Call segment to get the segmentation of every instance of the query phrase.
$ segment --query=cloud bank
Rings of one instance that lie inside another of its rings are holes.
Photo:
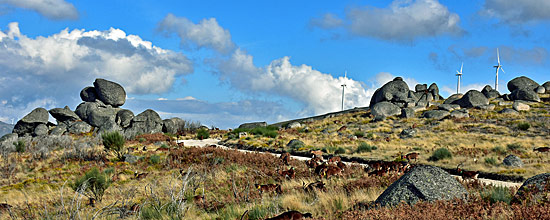
[[[341,22],[331,14],[326,14],[321,18],[315,18],[310,23],[323,29],[339,27],[343,27],[350,33],[355,36],[375,38],[390,41],[409,42],[422,37],[432,37],[446,34],[451,35],[462,35],[464,31],[459,25],[460,21],[458,14],[450,12],[446,6],[440,4],[438,0],[394,0],[387,8],[365,7],[350,8],[346,13],[346,18],[344,22]]]
[[[79,14],[74,5],[63,0],[0,0],[0,4],[5,4],[14,7],[26,9],[34,11],[50,19],[57,20],[65,20],[63,19],[75,20],[79,18]]]
[[[515,25],[519,25],[527,23],[537,22],[541,21],[550,20],[550,1],[542,0],[486,0],[480,13],[481,14],[490,17],[496,18],[500,20],[504,23]]]

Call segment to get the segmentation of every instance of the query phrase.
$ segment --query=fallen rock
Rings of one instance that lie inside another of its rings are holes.
[[[475,107],[478,109],[490,111],[492,111],[497,107],[493,104],[490,104],[486,105],[482,105]]]
[[[504,109],[499,112],[499,113],[503,114],[518,115],[519,113],[519,112],[513,109],[508,108],[504,108]]]
[[[528,111],[530,110],[530,106],[527,104],[521,101],[514,101],[514,103],[512,105],[513,109],[517,111]]]
[[[70,109],[68,106],[63,107],[65,108],[56,108],[49,110],[50,115],[55,118],[58,122],[67,122],[69,123],[75,121],[81,120],[79,116],[71,110]]]
[[[415,112],[413,108],[404,108],[402,109],[401,110],[401,115],[399,115],[403,118],[413,118],[415,116]]]
[[[545,93],[550,93],[550,81],[545,82],[542,86],[545,88]]]
[[[392,184],[376,199],[375,203],[382,206],[396,206],[402,202],[412,205],[420,201],[426,201],[449,200],[456,198],[466,199],[468,194],[468,193],[462,184],[459,183],[456,179],[440,168],[434,166],[422,165],[417,165]]]
[[[252,129],[258,127],[267,127],[267,123],[265,122],[253,122],[249,123],[245,123],[240,125],[239,128],[250,129]]]
[[[462,98],[463,96],[463,94],[454,94],[450,96],[444,101],[443,105],[444,104],[451,104],[456,101]]]
[[[298,149],[305,146],[305,144],[301,141],[297,139],[294,139],[288,142],[290,143],[287,144],[287,148],[288,147],[292,149]]]
[[[127,128],[131,123],[132,119],[135,117],[133,112],[129,110],[125,109],[122,109],[117,112],[115,122],[123,128]]]
[[[514,155],[508,155],[505,159],[504,157],[503,163],[505,166],[514,167],[523,167],[524,164],[523,164],[522,160],[518,157]]]
[[[94,85],[98,98],[104,102],[105,104],[110,105],[115,107],[122,106],[125,102],[126,97],[126,93],[124,89],[120,84],[110,81],[103,79],[99,78],[95,80]]]
[[[293,129],[302,127],[302,125],[298,122],[293,122],[289,124],[286,126],[286,129]]]
[[[391,116],[400,115],[401,113],[401,109],[397,106],[389,102],[378,102],[371,107],[371,113],[375,118],[377,117],[381,117],[385,118]]]
[[[537,94],[542,94],[546,93],[546,88],[542,86],[540,86],[536,88],[535,91]]]
[[[45,124],[38,124],[35,128],[33,132],[33,136],[43,136],[48,134],[49,130],[47,125]]]
[[[387,83],[383,86],[375,91],[371,99],[369,107],[370,105],[371,109],[377,103],[386,101],[391,102],[402,102],[406,103],[408,100],[409,87],[402,79],[401,77],[396,77],[394,80]]]
[[[17,133],[19,136],[23,136],[26,134],[32,134],[37,126],[40,124],[47,124],[48,122],[49,115],[47,110],[43,108],[36,108],[17,122],[15,126],[14,125],[13,133]]]
[[[519,77],[517,77],[508,82],[507,87],[510,92],[513,92],[514,90],[521,89],[525,90],[534,91],[539,85],[539,84],[527,77],[523,76]]]
[[[64,134],[67,130],[68,126],[64,123],[60,123],[51,130],[50,133],[51,136],[60,136]]]
[[[440,120],[450,115],[450,112],[449,112],[445,110],[431,110],[424,112],[422,115],[423,118],[433,119],[438,120]]]
[[[85,122],[81,121],[77,121],[69,125],[67,131],[72,134],[77,134],[77,135],[90,132],[91,130],[92,132],[93,127]]]
[[[457,109],[459,110],[455,110],[450,113],[450,117],[453,118],[468,118],[469,116],[469,111],[466,109]]]
[[[136,164],[134,163],[138,162],[139,159],[140,158],[134,155],[129,154],[125,154],[124,156],[123,154],[124,160],[124,162],[126,162],[130,164]]]
[[[481,92],[485,95],[487,99],[491,99],[500,97],[500,93],[496,90],[491,87],[490,85],[486,85],[482,90]]]
[[[532,90],[522,89],[515,89],[510,95],[511,100],[522,100],[529,101],[540,102],[540,98],[536,92]]]
[[[408,129],[401,130],[403,131],[400,133],[400,137],[403,138],[410,138],[415,137],[413,136],[417,133],[416,129],[412,128]]]
[[[489,102],[487,98],[481,92],[474,90],[470,90],[460,99],[453,102],[452,104],[457,104],[461,106],[463,108],[471,108],[489,104]]]
[[[92,87],[88,86],[90,87],[86,87],[80,92],[80,96],[82,100],[82,101],[87,102],[94,102],[97,98],[98,97],[96,91],[94,87]]]

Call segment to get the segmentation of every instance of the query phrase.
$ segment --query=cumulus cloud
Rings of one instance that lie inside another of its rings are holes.
[[[182,46],[189,48],[193,46],[200,48],[204,47],[211,48],[223,53],[230,52],[235,46],[231,39],[231,36],[228,30],[224,29],[220,26],[215,18],[204,19],[196,24],[184,17],[177,17],[173,14],[169,14],[158,24],[158,29],[163,32],[170,33],[175,33],[180,37]]]
[[[74,20],[79,18],[79,14],[74,5],[63,0],[0,0],[0,4],[3,4],[11,6],[35,11],[40,14],[48,18],[56,20],[69,19]]]
[[[368,105],[372,92],[367,91],[363,83],[344,77],[335,78],[329,74],[318,71],[307,65],[300,65],[296,66],[290,63],[290,57],[285,57],[274,60],[268,65],[264,67],[258,67],[253,64],[253,57],[242,50],[238,49],[232,54],[230,58],[219,63],[218,70],[221,80],[229,82],[231,86],[243,91],[277,95],[290,98],[305,105],[304,112],[318,114],[341,110],[341,98],[342,84],[346,84],[346,92],[345,107],[350,108]]]
[[[17,23],[10,23],[8,29],[0,32],[0,68],[2,72],[0,76],[0,100],[7,100],[6,106],[16,112],[34,100],[42,100],[48,97],[55,97],[54,101],[63,105],[76,105],[79,101],[78,94],[83,87],[91,84],[95,78],[103,78],[115,81],[123,85],[128,93],[139,94],[162,93],[168,91],[174,83],[177,77],[192,72],[192,63],[183,54],[157,47],[135,35],[127,35],[123,30],[112,28],[106,31],[64,30],[50,36],[41,36],[34,38],[30,38],[22,34]],[[25,114],[29,112],[18,113]]]
[[[323,19],[312,20],[312,22],[321,28],[332,28],[340,24],[348,30],[353,35],[364,37],[371,37],[391,41],[409,42],[421,37],[432,37],[445,34],[454,35],[461,35],[465,31],[459,26],[460,20],[458,14],[450,12],[446,6],[440,4],[438,0],[395,0],[386,8],[378,8],[369,6],[358,8],[350,8],[346,13],[346,18],[345,22],[338,23],[333,21],[339,21],[331,16],[327,18],[327,14]]]
[[[532,22],[544,21],[545,20],[550,20],[550,14],[547,12],[550,11],[550,1],[540,0],[486,0],[480,12],[480,14],[490,17],[493,17],[498,19],[505,23],[516,25]]]

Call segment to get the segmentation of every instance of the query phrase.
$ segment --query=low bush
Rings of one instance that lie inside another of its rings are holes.
[[[16,149],[16,152],[21,153],[25,152],[25,142],[21,140],[18,141],[13,143]]]
[[[495,146],[497,147],[492,148],[492,152],[493,152],[500,155],[504,155],[508,152],[505,151],[507,150],[505,149],[504,148],[500,146]]]
[[[430,161],[438,161],[444,159],[448,159],[452,158],[452,153],[446,148],[440,148],[436,150],[435,150],[433,154],[427,159]]]
[[[517,127],[518,127],[518,129],[525,131],[529,129],[531,125],[528,123],[519,123]]]
[[[507,147],[508,150],[515,151],[520,150],[522,148],[521,144],[517,143],[512,143],[514,144],[508,144]]]
[[[151,164],[159,164],[161,159],[159,155],[153,155],[151,156],[150,156],[149,160]]]
[[[230,134],[238,135],[241,132],[246,132],[255,135],[264,136],[262,137],[276,138],[278,135],[277,130],[279,129],[276,127],[272,126],[269,126],[265,127],[257,127],[252,129],[238,128],[232,131]]]
[[[496,165],[497,161],[494,157],[486,157],[485,159],[485,163],[491,165]]]
[[[83,194],[89,198],[93,198],[97,201],[101,201],[106,189],[111,185],[111,180],[108,175],[113,172],[113,169],[107,169],[101,173],[97,167],[95,167],[88,171],[82,176],[78,178],[71,184],[71,188],[76,192]]]
[[[364,142],[361,142],[357,148],[356,150],[356,154],[357,153],[372,152],[370,151],[375,150],[378,148],[375,146],[373,146],[368,144]]]
[[[105,148],[106,149],[114,152],[119,160],[123,160],[124,154],[124,148],[125,140],[123,136],[117,131],[113,131],[115,132],[109,132],[105,133],[101,136],[103,141],[103,144]]]
[[[354,134],[356,137],[361,138],[365,136],[365,132],[361,131],[355,131]]]
[[[506,187],[501,186],[497,186],[486,192],[482,195],[484,199],[485,199],[491,202],[491,203],[502,202],[507,203],[505,204],[510,204],[510,203],[512,199],[512,193],[510,189]]]
[[[346,151],[343,147],[339,147],[333,152],[336,154],[342,154],[346,153]]]
[[[197,139],[201,140],[209,138],[209,134],[210,135],[208,130],[204,129],[199,129],[197,132]]]

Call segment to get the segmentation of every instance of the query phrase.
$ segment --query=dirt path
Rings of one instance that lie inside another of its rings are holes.
[[[185,146],[190,146],[203,147],[208,146],[215,145],[223,149],[231,149],[235,150],[234,148],[230,148],[226,146],[221,145],[217,144],[221,141],[218,139],[206,139],[202,140],[181,140],[177,142],[183,142]],[[511,187],[515,187],[519,188],[522,184],[522,183],[509,182],[480,178],[477,179],[484,183],[489,185],[500,186]],[[310,158],[298,156],[290,156],[294,159],[300,160],[303,161],[309,160]],[[257,152],[259,151],[251,151],[239,149],[235,149],[242,152]],[[281,154],[271,153],[272,154],[278,157]],[[268,153],[270,152],[258,152],[260,153]],[[451,176],[462,178],[454,175]],[[348,163],[349,165],[348,161],[343,163]],[[361,164],[359,165],[363,165],[365,164]]]

